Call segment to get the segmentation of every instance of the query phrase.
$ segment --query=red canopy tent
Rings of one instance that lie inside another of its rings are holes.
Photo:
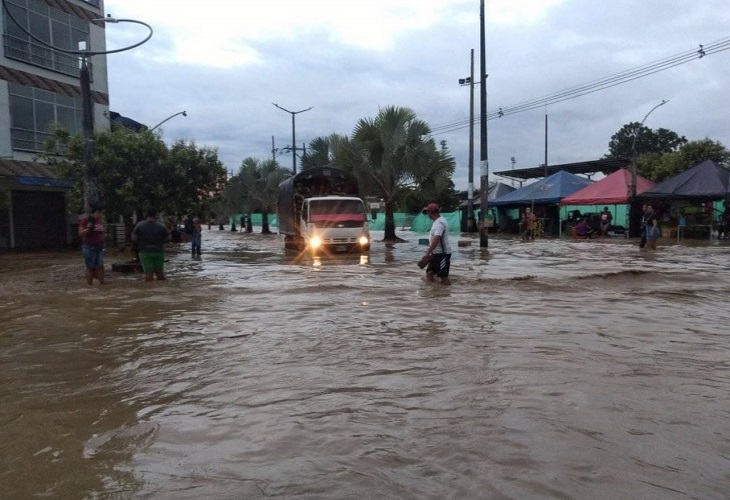
[[[602,179],[570,195],[563,198],[560,202],[561,205],[592,205],[625,204],[629,203],[631,180],[631,173],[626,169],[619,169]],[[636,190],[637,194],[641,193],[654,186],[654,183],[642,177],[637,175],[636,180]]]

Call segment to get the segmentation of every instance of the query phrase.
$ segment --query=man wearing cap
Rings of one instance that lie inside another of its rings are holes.
[[[445,285],[450,285],[449,274],[450,267],[451,249],[448,238],[448,224],[446,219],[440,215],[440,210],[437,204],[431,203],[424,208],[425,212],[433,222],[430,234],[430,245],[426,252],[426,256],[432,256],[426,271],[426,279],[431,282],[435,281],[434,277],[437,276],[441,279],[441,283]]]

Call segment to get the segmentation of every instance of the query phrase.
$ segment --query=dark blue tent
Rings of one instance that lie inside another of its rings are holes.
[[[488,205],[495,199],[508,193],[515,191],[516,188],[508,185],[501,182],[495,182],[490,185],[488,191]],[[473,207],[478,208],[480,205],[481,197],[477,194],[473,201]],[[460,208],[466,208],[468,204],[468,201],[464,201],[460,204]]]
[[[559,203],[561,199],[593,183],[593,181],[575,175],[562,170],[550,176],[497,198],[488,203],[492,206],[515,206],[537,204],[555,204]]]
[[[687,200],[708,201],[722,199],[728,195],[730,176],[730,170],[709,159],[704,161],[677,175],[657,184],[639,195],[640,198],[673,200]]]

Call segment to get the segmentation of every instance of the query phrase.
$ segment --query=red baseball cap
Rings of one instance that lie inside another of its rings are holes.
[[[427,213],[438,212],[440,211],[439,206],[435,203],[429,203],[423,210]]]

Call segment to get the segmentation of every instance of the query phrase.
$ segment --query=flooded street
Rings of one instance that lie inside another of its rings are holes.
[[[203,256],[193,260],[186,244],[168,251],[167,282],[144,283],[140,275],[110,273],[106,286],[85,286],[81,253],[0,255],[0,498],[249,499],[253,498],[576,499],[727,499],[730,492],[730,244],[675,245],[665,240],[656,253],[640,253],[634,242],[545,240],[528,243],[494,238],[483,255],[475,239],[470,247],[454,248],[450,287],[425,284],[416,263],[424,249],[417,240],[427,236],[398,232],[409,241],[395,245],[375,243],[368,259],[340,257],[317,261],[285,253],[282,237],[214,230],[203,232]],[[130,256],[107,256],[107,267]]]

